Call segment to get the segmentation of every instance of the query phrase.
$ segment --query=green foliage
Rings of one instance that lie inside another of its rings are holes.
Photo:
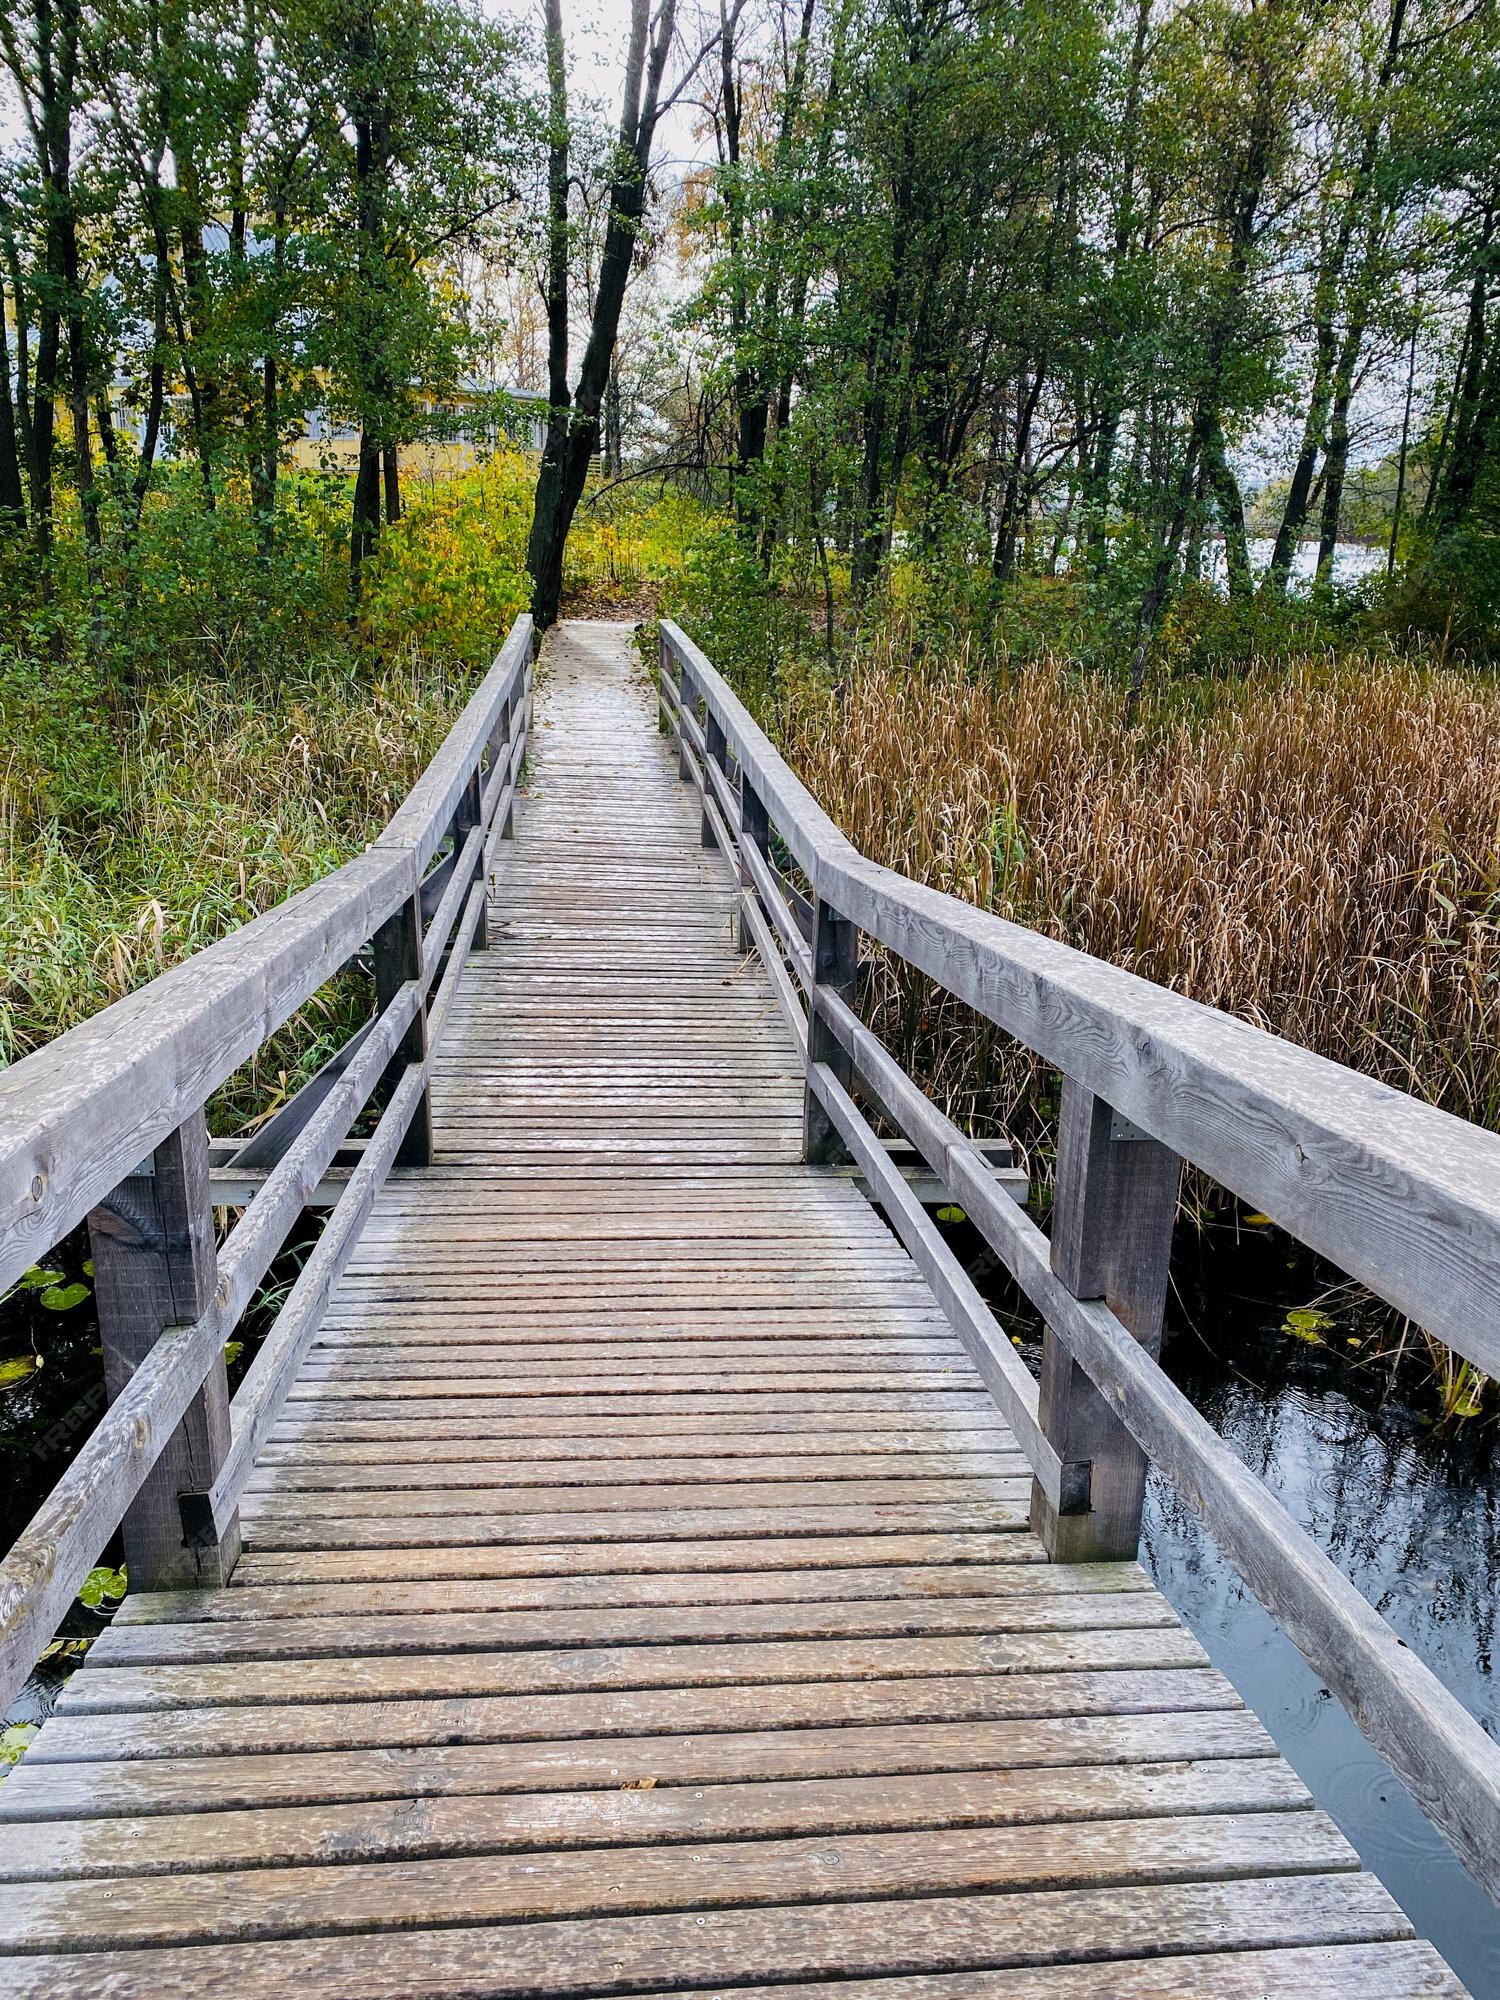
[[[84,1580],[78,1592],[79,1601],[91,1610],[112,1608],[111,1600],[116,1601],[124,1597],[127,1585],[125,1569],[105,1566],[92,1569]]]
[[[263,552],[247,490],[205,513],[190,481],[170,481],[149,499],[132,559],[131,596],[103,650],[91,644],[83,565],[74,562],[77,520],[68,519],[56,577],[66,586],[0,653],[0,705],[8,751],[0,779],[0,1059],[10,1062],[349,859],[379,831],[428,761],[528,595],[523,558],[533,468],[517,453],[507,453],[421,493],[374,563],[364,619],[351,628],[343,595],[344,533],[338,482],[317,476],[284,479],[272,553]],[[702,511],[676,495],[585,514],[570,552],[569,588],[598,602],[626,588],[651,593],[682,560]],[[369,983],[352,971],[325,988],[226,1085],[210,1111],[217,1129],[232,1130],[275,1109],[346,1036],[369,1007]],[[88,1296],[87,1286],[41,1270],[26,1278],[47,1311],[70,1312]],[[25,550],[0,538],[0,590],[23,600],[29,569]]]

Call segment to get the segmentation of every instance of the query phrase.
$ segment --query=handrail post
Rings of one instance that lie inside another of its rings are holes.
[[[483,810],[483,781],[480,769],[476,766],[455,813],[453,825],[453,851],[456,857],[474,829],[482,824]],[[487,947],[487,907],[483,902],[469,948],[477,952]],[[471,878],[473,883],[483,885],[487,879],[483,840],[473,865]]]
[[[763,800],[741,764],[739,776],[740,818],[740,881],[744,895],[753,901],[757,894],[754,878],[744,859],[745,847],[752,846],[770,863],[770,820]],[[756,947],[743,902],[738,921],[738,949],[747,954]]]
[[[492,782],[496,779],[503,761],[508,770],[511,755],[515,698],[508,694],[501,704],[495,725],[488,742],[488,769]],[[501,820],[498,839],[510,839],[513,834],[513,797],[507,801]]]
[[[1160,1346],[1181,1164],[1176,1154],[1123,1121],[1107,1102],[1065,1076],[1060,1114],[1050,1255],[1051,1268],[1077,1299],[1101,1299],[1153,1357]],[[1147,1469],[1146,1456],[1050,1326],[1044,1335],[1039,1412],[1041,1428],[1065,1464],[1090,1463],[1088,1510],[1059,1515],[1036,1483],[1032,1490],[1031,1523],[1052,1560],[1074,1562],[1136,1558]]]
[[[130,1175],[90,1212],[88,1221],[107,1395],[115,1402],[166,1327],[195,1324],[211,1308],[217,1281],[217,1259],[210,1194],[207,1122],[199,1109],[155,1149],[150,1168]],[[229,1451],[230,1423],[226,1365],[222,1350],[121,1522],[129,1586],[138,1592],[226,1584],[239,1554],[240,1532],[236,1514],[221,1535],[186,1543],[179,1495],[210,1489]]]
[[[717,764],[727,779],[729,762],[727,740],[723,728],[711,710],[706,708],[705,743],[707,757]],[[709,789],[705,773],[705,780],[700,840],[704,849],[717,846],[709,815]]]
[[[696,715],[697,697],[686,661],[680,659],[678,686],[679,714],[678,718],[679,756],[679,777],[684,781],[692,781],[692,770],[686,725],[686,719],[690,713]]]
[[[847,1091],[853,1083],[853,1059],[824,1017],[819,1002],[820,988],[830,988],[851,1007],[856,1002],[860,935],[856,925],[833,910],[820,896],[815,896],[811,945],[812,984],[808,994],[808,1065],[827,1064]],[[809,1082],[805,1093],[803,1159],[810,1164],[828,1164],[844,1157],[844,1144]]]
[[[383,1011],[403,984],[422,975],[423,933],[420,894],[415,892],[377,930],[372,943],[378,1012]],[[434,1149],[430,1088],[425,1087],[394,1161],[399,1168],[431,1165]],[[397,1048],[380,1086],[383,1101],[395,1087],[409,1065],[427,1060],[426,1003],[424,999]]]

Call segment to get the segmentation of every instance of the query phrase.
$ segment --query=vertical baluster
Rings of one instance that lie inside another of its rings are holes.
[[[678,731],[679,735],[679,777],[685,781],[691,781],[692,777],[686,721],[689,714],[696,716],[697,696],[687,664],[685,660],[679,663],[678,695],[679,699]]]
[[[527,717],[524,677],[517,693],[507,699],[503,709],[504,729],[504,744],[503,755],[508,771],[516,748],[514,738],[518,730],[524,735]],[[502,841],[514,838],[514,809],[515,791],[513,786],[504,809],[500,834]],[[519,779],[519,761],[515,767],[516,783]]]
[[[476,767],[455,814],[453,837],[455,855],[459,852],[474,828],[482,823],[482,775]],[[477,951],[487,948],[487,907],[482,907],[470,949]],[[483,885],[486,880],[486,873],[483,840],[472,866],[471,883]]]
[[[209,1308],[215,1293],[217,1263],[210,1192],[206,1120],[200,1109],[156,1148],[149,1171],[129,1175],[88,1216],[107,1394],[114,1402],[165,1328],[194,1324]],[[221,1352],[122,1521],[122,1532],[130,1585],[134,1591],[217,1586],[227,1582],[241,1547],[237,1515],[221,1537],[186,1546],[178,1495],[207,1491],[218,1475],[231,1441],[226,1366]]]
[[[815,897],[811,946],[813,987],[809,996],[809,1063],[823,1063],[829,1066],[847,1090],[852,1083],[852,1060],[824,1018],[818,1005],[819,989],[829,987],[850,1005],[856,1004],[859,938],[858,927],[832,910],[820,897]],[[811,1164],[828,1164],[843,1157],[843,1143],[809,1084],[805,1097],[804,1120],[804,1159]]]
[[[491,783],[502,781],[510,763],[513,701],[508,695],[502,703],[487,745],[487,767]],[[501,811],[498,838],[505,839],[511,837],[512,806],[508,803]]]
[[[382,1011],[405,982],[421,975],[423,930],[419,893],[414,893],[375,933],[373,948],[377,1008]],[[430,1088],[425,1088],[394,1162],[399,1167],[425,1166],[432,1163],[434,1146]],[[394,1088],[409,1064],[425,1061],[427,1052],[427,1023],[425,1000],[402,1039],[380,1084],[383,1098]]]
[[[705,709],[705,741],[708,758],[715,762],[723,773],[728,776],[728,758],[727,741],[722,727],[710,710]],[[709,818],[708,805],[710,795],[707,774],[705,770],[701,832],[701,845],[706,848],[717,845]]]
[[[1051,1246],[1051,1266],[1076,1298],[1105,1300],[1119,1319],[1153,1356],[1160,1344],[1181,1163],[1175,1154],[1122,1121],[1106,1102],[1070,1079],[1063,1080]],[[1045,1331],[1039,1408],[1042,1429],[1066,1463],[1091,1463],[1089,1509],[1059,1516],[1034,1484],[1031,1522],[1053,1559],[1070,1563],[1136,1557],[1147,1464],[1140,1448],[1057,1336]]]
[[[742,765],[739,780],[741,815],[740,844],[740,881],[745,895],[753,899],[757,893],[753,879],[743,857],[747,845],[754,847],[770,863],[770,823],[765,805]],[[741,952],[749,952],[756,946],[742,906],[739,919],[738,946]]]

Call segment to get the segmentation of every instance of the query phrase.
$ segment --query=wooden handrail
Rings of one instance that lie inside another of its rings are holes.
[[[1493,1897],[1500,1902],[1500,1749],[1171,1383],[1155,1359],[1179,1160],[1188,1160],[1254,1204],[1491,1373],[1500,1373],[1500,1139],[1289,1043],[867,861],[833,825],[700,650],[670,621],[661,622],[661,707],[679,744],[681,774],[699,789],[707,827],[739,886],[742,934],[766,957],[784,1013],[796,978],[806,1010],[794,1023],[823,1127],[808,1123],[808,1157],[833,1133],[852,1156],[973,1357],[1034,1468],[1033,1522],[1052,1556],[1133,1555],[1146,1460],[1156,1464]],[[995,1185],[986,1157],[927,1097],[859,1018],[845,964],[818,950],[820,924],[857,927],[1042,1055],[1065,1076],[1052,1239]],[[1041,1394],[1003,1368],[974,1302],[953,1281],[953,1258],[895,1170],[851,1091],[856,1082],[923,1157],[1045,1319]],[[814,889],[814,948],[803,947],[764,849],[772,828]],[[739,813],[729,811],[712,748],[738,763]]]
[[[111,1407],[0,1566],[0,1707],[18,1689],[108,1538],[123,1524],[133,1589],[226,1577],[238,1550],[237,1502],[245,1478],[387,1173],[425,1133],[425,1102],[431,1062],[468,950],[484,945],[485,878],[494,844],[507,834],[527,738],[533,631],[524,615],[411,795],[367,853],[17,1064],[0,1081],[0,1286],[12,1280],[87,1214],[95,1246],[96,1280]],[[279,1120],[275,1159],[216,1257],[213,1248],[203,1107],[212,1091],[302,1003],[374,938],[379,1011]],[[384,1106],[378,1125],[328,1215],[322,1236],[231,1406],[225,1389],[224,1346],[265,1272],[365,1106],[378,1093]],[[424,927],[420,892],[429,864],[446,843],[451,854],[428,879],[442,881]]]
[[[1500,1137],[1247,1023],[875,864],[852,846],[770,744],[726,683],[681,629],[664,620],[663,645],[689,672],[787,847],[818,895],[876,940],[1115,1107],[1121,1115],[1252,1205],[1492,1376],[1500,1372]]]
[[[385,830],[365,853],[0,1073],[0,1291],[9,1285],[75,1226],[363,945],[417,888],[423,871],[443,839],[462,785],[457,773],[475,766],[503,710],[522,685],[532,652],[532,621],[523,615],[426,773]]]

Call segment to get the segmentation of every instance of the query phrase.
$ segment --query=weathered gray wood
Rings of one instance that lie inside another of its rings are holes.
[[[455,863],[444,892],[424,932],[421,951],[424,983],[430,984],[435,977],[450,943],[455,922],[474,887],[483,887],[485,872],[485,827],[477,823],[467,830],[462,843],[451,857]]]
[[[484,794],[482,774],[476,766],[455,813],[453,824],[454,850],[461,858],[470,835],[474,835],[474,852],[469,860],[467,878],[470,883],[482,886],[486,879],[484,848],[487,825],[484,808]],[[470,949],[483,950],[487,945],[487,926],[482,902],[480,916],[471,941]]]
[[[1500,1286],[1500,1138],[1075,951],[897,876],[858,855],[781,760],[701,653],[668,622],[663,637],[690,674],[818,897],[1040,1053],[1168,1149],[1204,1168],[1485,1366],[1500,1365],[1488,1301]],[[1500,1899],[1500,1755],[1467,1713],[1397,1641],[1355,1590],[1187,1404],[1106,1305],[1078,1301],[1051,1269],[1045,1237],[994,1189],[972,1144],[942,1136],[933,1165],[1148,1455],[1172,1477],[1243,1575],[1341,1697],[1481,1881]]]
[[[704,745],[705,765],[711,764],[727,778],[728,758],[726,739],[722,726],[710,712],[706,720]],[[717,844],[705,810],[702,822],[700,844],[705,847]]]
[[[694,713],[698,699],[692,676],[687,664],[678,656],[679,672],[677,688],[676,720],[679,745],[679,777],[684,781],[690,781],[692,774],[689,752],[688,724]]]
[[[152,1173],[127,1179],[90,1214],[89,1228],[107,1393],[115,1404],[166,1327],[192,1327],[215,1300],[217,1264],[209,1184],[206,1123],[201,1109],[155,1149]],[[239,1525],[232,1512],[186,1541],[178,1496],[213,1481],[230,1444],[226,1370],[220,1351],[120,1522],[127,1568],[133,1587],[148,1590],[226,1583],[239,1553]]]
[[[705,1915],[689,1912],[505,1926],[412,1928],[394,1953],[389,1936],[314,1938],[174,1950],[126,1949],[28,1958],[11,1967],[8,1992],[17,2000],[97,2000],[191,2000],[238,1990],[281,2000],[410,2000],[414,1991],[458,2000],[574,2000],[604,1992],[660,1993],[692,1963],[700,1990],[724,1995],[729,1981],[896,1978],[968,1968],[1048,1968],[979,1991],[1012,1999],[1113,2000],[1114,1992],[1156,2000],[1203,1993],[1198,1974],[1236,1953],[1250,1958],[1249,1978],[1231,1973],[1228,1994],[1265,2000],[1297,1990],[1286,1982],[1257,1984],[1267,1948],[1322,1948],[1397,1940],[1398,1962],[1423,1983],[1393,1987],[1401,1996],[1461,1994],[1429,1952],[1414,1967],[1408,1927],[1384,1890],[1371,1876],[1339,1873],[1264,1881],[1146,1884],[1120,1888],[920,1896],[898,1903],[818,1901]],[[1178,1969],[1153,1982],[1151,1960],[1173,1955]],[[1123,1959],[1106,1969],[1123,1983],[1113,1989],[1091,1961]],[[1343,1990],[1359,1995],[1381,1990],[1358,1982]],[[1373,1954],[1360,1954],[1360,1982]]]
[[[419,896],[408,899],[375,933],[373,947],[377,1008],[383,1012],[406,982],[423,980],[425,974],[422,915]],[[387,1100],[413,1066],[426,1067],[428,1050],[425,1004],[417,1009],[391,1059],[380,1087]],[[421,1101],[406,1130],[396,1160],[401,1167],[419,1167],[431,1163],[434,1151],[433,1120],[430,1093],[424,1085]]]
[[[1251,1588],[1337,1695],[1480,1882],[1500,1901],[1500,1750],[1429,1669],[1395,1635],[1342,1573],[1186,1400],[1105,1303],[1077,1300],[1051,1269],[1048,1241],[1024,1213],[997,1193],[978,1169],[978,1155],[957,1146],[949,1149],[948,1172],[955,1194],[1052,1328],[1108,1399],[1150,1460],[1161,1468]]]
[[[742,893],[748,898],[755,895],[757,888],[746,857],[752,851],[769,866],[770,823],[764,804],[741,768],[739,789],[740,807],[740,832],[737,851],[739,857]],[[742,952],[756,947],[743,903],[739,919],[738,942]]]
[[[810,947],[811,984],[808,990],[808,1049],[809,1077],[804,1106],[803,1158],[810,1164],[827,1164],[841,1157],[841,1145],[835,1125],[811,1080],[812,1066],[825,1065],[846,1091],[853,1077],[852,1059],[827,1020],[823,990],[852,1007],[857,991],[859,956],[859,930],[821,897],[815,903],[812,941]]]
[[[246,1375],[232,1410],[232,1435],[220,1464],[210,1469],[212,1477],[195,1482],[186,1514],[190,1525],[201,1524],[200,1532],[219,1531],[235,1516],[244,1484],[261,1443],[270,1431],[293,1384],[293,1371],[318,1330],[326,1304],[355,1247],[360,1229],[399,1152],[411,1121],[420,1114],[424,1083],[422,1070],[411,1068],[394,1091],[372,1139]]]
[[[858,854],[784,763],[698,648],[671,621],[662,621],[663,642],[705,698],[785,842],[817,891],[851,921],[1111,1104],[1135,1125],[1246,1199],[1493,1375],[1500,1375],[1500,1335],[1488,1304],[1500,1290],[1500,1137],[1171,991],[882,868]]]
[[[1139,1133],[1122,1131],[1110,1107],[1068,1078],[1063,1081],[1050,1246],[1052,1269],[1075,1298],[1101,1298],[1153,1358],[1159,1351],[1181,1166],[1169,1150]],[[1064,1343],[1049,1329],[1044,1339],[1040,1400],[1040,1426],[1065,1463],[1088,1465],[1088,1505],[1076,1512],[1061,1514],[1039,1484],[1033,1494],[1032,1523],[1052,1558],[1070,1563],[1136,1557],[1147,1470],[1146,1456]]]
[[[357,1028],[345,1043],[287,1103],[255,1131],[249,1139],[215,1162],[211,1154],[210,1167],[221,1172],[230,1168],[241,1174],[272,1168],[307,1125],[362,1048],[374,1024],[374,1017]]]

